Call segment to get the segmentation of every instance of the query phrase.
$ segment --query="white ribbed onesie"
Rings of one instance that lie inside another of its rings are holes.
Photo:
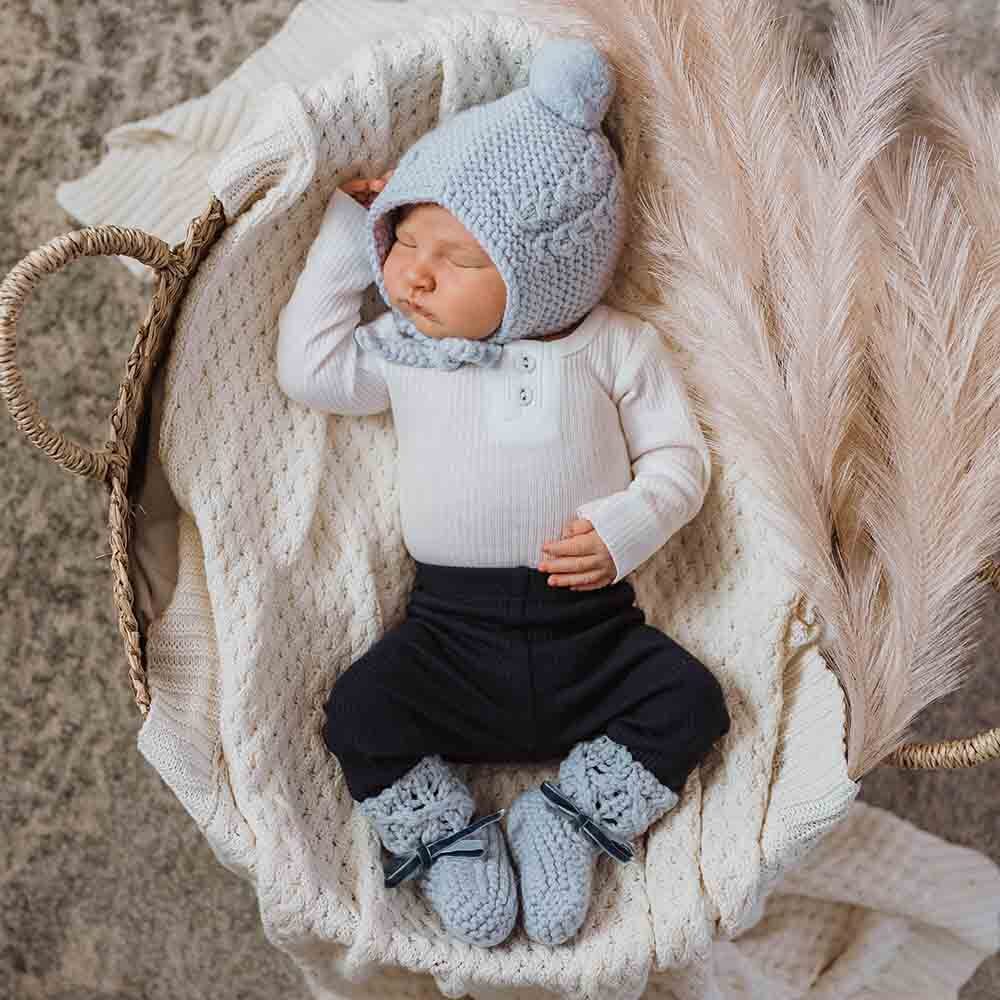
[[[374,281],[365,245],[367,209],[338,188],[330,202],[291,297],[279,315],[278,381],[289,398],[323,411],[359,416],[391,409],[398,442],[400,514],[404,543],[416,561],[449,566],[539,567],[542,543],[558,540],[569,519],[588,518],[614,558],[617,582],[648,558],[699,512],[712,474],[710,452],[664,340],[649,323],[600,303],[569,336],[549,341],[522,339],[504,346],[501,362],[493,368],[467,364],[455,370],[400,365],[359,347],[352,335],[359,325],[362,293]],[[393,323],[388,310],[373,323]]]

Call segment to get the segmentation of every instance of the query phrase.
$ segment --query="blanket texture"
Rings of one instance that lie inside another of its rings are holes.
[[[287,401],[274,380],[276,317],[291,291],[332,190],[352,171],[377,173],[439,118],[522,85],[538,32],[518,19],[457,11],[432,24],[423,6],[370,3],[369,28],[381,21],[386,43],[346,56],[340,3],[304,2],[271,46],[286,56],[255,63],[270,85],[257,102],[234,84],[121,132],[127,155],[75,191],[107,191],[117,170],[162,157],[160,178],[183,220],[129,218],[173,243],[214,192],[232,220],[192,283],[181,310],[165,377],[159,456],[179,506],[177,586],[150,629],[148,649],[153,700],[138,745],[202,829],[221,863],[254,885],[268,939],[294,957],[316,997],[830,997],[950,997],[997,944],[1000,871],[978,852],[950,845],[856,799],[843,756],[844,704],[838,684],[817,653],[810,609],[780,572],[770,537],[736,457],[717,471],[702,512],[633,576],[647,618],[710,665],[723,684],[734,725],[717,754],[688,782],[680,805],[638,844],[639,865],[598,868],[592,913],[572,945],[539,949],[519,932],[488,954],[447,938],[420,899],[383,891],[377,839],[357,812],[319,735],[323,700],[335,677],[402,615],[414,568],[401,540],[395,490],[395,437],[390,413],[354,418],[322,415]],[[492,811],[555,772],[556,763],[465,767],[481,810]],[[625,107],[616,120],[627,151],[642,148]],[[155,150],[144,149],[142,136],[159,132]]]

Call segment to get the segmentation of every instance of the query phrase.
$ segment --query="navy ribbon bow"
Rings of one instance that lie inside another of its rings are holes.
[[[634,850],[631,844],[613,838],[594,820],[579,810],[570,799],[563,794],[555,784],[544,780],[540,787],[541,791],[551,805],[559,809],[570,817],[574,827],[589,838],[606,853],[619,862],[626,863],[634,859]]]
[[[470,857],[480,857],[485,853],[486,846],[481,837],[471,837],[475,832],[489,824],[497,822],[505,815],[505,808],[481,818],[459,830],[426,844],[418,843],[413,854],[392,855],[393,860],[383,864],[385,888],[394,888],[405,880],[415,878],[428,868],[442,855],[450,855]],[[478,846],[464,847],[452,847],[458,842],[467,839]]]

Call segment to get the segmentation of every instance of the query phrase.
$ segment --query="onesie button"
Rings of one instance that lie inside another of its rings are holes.
[[[531,389],[527,387],[521,387],[519,395],[520,401],[523,405],[529,405],[533,396]]]
[[[521,355],[519,359],[520,367],[524,370],[529,372],[534,370],[536,366],[536,363],[534,359],[528,355]]]

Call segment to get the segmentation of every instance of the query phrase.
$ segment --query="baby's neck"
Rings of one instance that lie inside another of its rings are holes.
[[[525,339],[547,341],[561,338],[570,335],[582,322],[583,319],[561,331],[538,337],[532,337],[522,338]]]

